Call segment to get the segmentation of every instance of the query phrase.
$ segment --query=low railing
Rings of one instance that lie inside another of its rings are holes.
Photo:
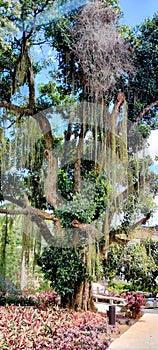
[[[98,300],[101,300],[106,303],[106,302],[112,304],[117,304],[119,306],[125,306],[127,305],[127,301],[123,298],[119,297],[106,295],[93,293],[93,298],[95,302],[98,302]]]

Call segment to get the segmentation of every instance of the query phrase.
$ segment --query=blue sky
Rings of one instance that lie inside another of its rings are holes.
[[[123,23],[133,27],[134,26],[143,22],[146,17],[152,18],[154,13],[156,13],[158,10],[158,0],[119,0],[120,6],[124,14]]]

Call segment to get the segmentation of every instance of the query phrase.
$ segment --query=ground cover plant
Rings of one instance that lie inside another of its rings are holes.
[[[5,300],[5,303],[1,303],[0,310],[0,349],[5,350],[9,349],[14,350],[30,349],[43,350],[47,349],[78,350],[94,350],[103,350],[107,349],[111,341],[120,335],[122,331],[122,327],[131,326],[135,321],[135,319],[128,316],[120,315],[116,315],[116,323],[113,327],[109,325],[106,313],[100,312],[95,313],[88,311],[76,312],[72,310],[64,309],[58,306],[59,299],[55,291],[49,290],[29,296],[29,294],[23,295],[19,295],[1,294],[1,298],[0,301]],[[142,300],[141,296],[136,298],[131,293],[128,297],[130,306],[134,308],[134,300],[136,299],[141,300],[141,306],[142,304]]]
[[[106,320],[105,314],[97,314],[90,312],[84,312],[78,313],[64,309],[45,307],[46,308],[28,307],[29,306],[24,307],[12,305],[13,306],[0,307],[0,348],[3,350],[9,349],[13,350],[28,349],[34,349],[38,350],[53,349],[63,350],[80,349],[97,349],[103,350],[107,348],[110,341],[110,337],[111,332],[116,332],[119,333],[118,326],[112,328],[107,335]]]
[[[0,292],[0,306],[7,306],[11,305],[22,306],[35,306],[39,308],[40,309],[44,309],[47,307],[54,307],[58,306],[62,307],[61,301],[61,297],[53,290],[49,290],[41,292],[31,295],[30,295],[28,291],[22,294],[16,294],[18,295],[8,293],[4,293]],[[144,298],[143,294],[134,292],[125,292],[120,295],[120,296],[125,299],[127,304],[126,309],[131,312],[131,317],[136,318],[142,315],[142,309],[146,304],[145,298]],[[104,293],[98,293],[104,296],[106,296],[105,295],[114,297],[119,297],[119,295],[115,293],[117,292],[111,291],[107,291]],[[113,300],[114,304],[118,304],[118,300]]]
[[[59,301],[59,297],[56,292],[52,290],[47,290],[49,291],[44,291],[40,293],[37,293],[33,295],[30,295],[27,290],[25,293],[18,294],[6,293],[0,292],[0,305],[3,306],[8,305],[27,306],[37,306],[41,307],[52,306],[57,305]]]

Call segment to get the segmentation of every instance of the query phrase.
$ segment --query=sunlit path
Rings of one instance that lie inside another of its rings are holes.
[[[157,334],[158,316],[158,310],[154,311],[153,309],[150,313],[146,311],[142,318],[131,327],[130,327],[128,331],[123,334],[110,345],[109,350],[157,350],[158,348],[158,338]]]

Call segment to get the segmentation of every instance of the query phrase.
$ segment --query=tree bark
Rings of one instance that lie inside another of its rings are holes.
[[[155,101],[145,107],[138,116],[136,120],[136,123],[138,123],[144,116],[149,110],[157,105],[158,105],[158,100]]]
[[[97,309],[94,304],[92,292],[91,282],[89,282],[87,277],[85,277],[84,282],[76,287],[75,292],[73,298],[72,308],[77,311],[82,311],[80,310],[86,311],[88,310],[92,312],[96,312],[97,310]]]

